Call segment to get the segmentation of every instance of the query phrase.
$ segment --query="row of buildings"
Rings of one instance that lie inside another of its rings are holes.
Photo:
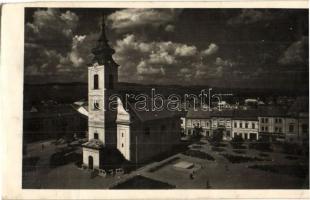
[[[261,106],[256,109],[229,109],[220,111],[216,110],[206,111],[202,109],[193,109],[189,110],[184,118],[182,118],[182,127],[184,134],[189,135],[194,134],[196,130],[200,129],[203,136],[211,136],[216,131],[222,131],[224,139],[229,140],[237,135],[241,135],[244,140],[256,140],[262,137],[272,140],[284,141],[292,143],[308,143],[309,135],[308,97],[299,97],[290,107],[270,106]]]
[[[69,138],[75,135],[80,137],[84,137],[87,129],[87,116],[80,113],[82,112],[77,112],[77,109],[81,109],[81,106],[73,104],[65,104],[47,103],[43,102],[43,103],[35,105],[24,105],[23,118],[23,138],[24,144],[37,141],[49,139],[55,139],[63,137]]]
[[[109,159],[115,157],[110,152],[115,151],[122,155],[122,159],[134,163],[142,163],[154,157],[174,150],[175,145],[179,143],[182,127],[186,134],[193,134],[198,127],[204,136],[210,136],[216,131],[223,131],[225,139],[230,139],[237,135],[241,135],[245,139],[257,140],[261,136],[267,135],[273,137],[286,139],[290,141],[305,141],[308,136],[308,110],[301,112],[309,105],[304,103],[304,99],[299,100],[287,111],[278,110],[271,107],[265,107],[265,109],[253,109],[249,110],[235,109],[227,109],[220,111],[215,111],[191,110],[186,113],[182,112],[173,112],[166,110],[150,111],[146,111],[138,109],[130,103],[128,109],[124,109],[127,101],[118,96],[115,108],[110,110],[109,99],[117,93],[118,79],[118,64],[114,61],[112,56],[115,52],[108,43],[105,33],[105,25],[103,20],[101,33],[96,46],[91,50],[95,57],[92,63],[88,68],[88,103],[77,102],[73,105],[63,107],[55,110],[51,110],[41,113],[36,109],[31,109],[28,113],[24,113],[24,134],[39,130],[36,123],[36,119],[48,118],[45,121],[52,124],[44,127],[43,131],[51,131],[51,133],[75,132],[79,130],[87,130],[88,141],[82,144],[83,158],[83,165],[91,169],[103,169],[109,166]],[[61,125],[57,124],[61,121]]]

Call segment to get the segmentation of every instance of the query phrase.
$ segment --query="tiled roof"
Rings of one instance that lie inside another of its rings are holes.
[[[135,115],[140,121],[148,121],[157,120],[161,119],[179,117],[184,116],[187,114],[183,112],[185,111],[170,111],[166,109],[167,103],[167,101],[164,101],[164,109],[160,111],[152,111],[151,107],[151,103],[150,100],[147,104],[147,109],[150,111],[144,111],[140,110],[135,107],[133,102],[127,104],[129,105],[128,108],[131,115]],[[89,107],[88,106],[86,102],[83,106],[88,112]]]
[[[213,110],[211,113],[211,117],[233,117],[234,113],[234,110]]]
[[[249,110],[234,110],[234,114],[233,118],[235,119],[239,119],[243,120],[241,119],[250,120],[257,120],[259,115],[259,110],[255,109],[251,109]]]
[[[45,105],[36,106],[37,112],[24,111],[23,113],[23,117],[26,118],[45,118],[56,117],[60,117],[64,116],[77,114],[77,112],[72,104],[59,104],[57,105],[49,105],[43,106]]]
[[[283,107],[279,106],[262,106],[261,108],[260,106],[259,112],[259,116],[264,117],[283,117],[287,116],[287,109]]]
[[[197,110],[192,109],[188,111],[186,116],[187,118],[206,119],[214,117],[232,118],[237,119],[249,119],[253,120],[257,119],[259,113],[258,110],[255,109],[251,110],[220,110],[222,111],[216,110],[209,111],[207,110],[205,111],[201,109],[197,109]]]
[[[205,111],[201,109],[197,108],[199,109],[195,110],[192,108],[193,109],[189,109],[189,111],[187,113],[186,117],[189,118],[204,119],[212,118],[211,117],[211,112],[207,110]]]
[[[297,115],[301,113],[307,113],[308,115],[309,111],[309,98],[307,97],[298,97],[289,109],[288,111],[288,115],[293,116]]]
[[[97,139],[91,139],[91,140],[81,145],[84,147],[96,149],[100,149],[104,147],[103,143],[99,140]]]
[[[151,105],[151,101],[147,103],[147,107],[148,111],[142,110],[137,109],[133,104],[134,103],[129,103],[130,106],[128,108],[130,113],[135,115],[142,121],[149,121],[162,119],[169,118],[173,118],[181,116],[185,114],[181,111],[170,111],[166,109],[167,107],[167,101],[164,101],[164,109],[163,109],[160,111],[152,111]]]

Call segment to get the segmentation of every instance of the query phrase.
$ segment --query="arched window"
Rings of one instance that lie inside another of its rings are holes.
[[[99,137],[98,133],[94,133],[94,139],[98,139]]]
[[[98,78],[99,80],[98,74],[95,74],[94,77],[94,89],[98,89],[99,87],[99,82]]]

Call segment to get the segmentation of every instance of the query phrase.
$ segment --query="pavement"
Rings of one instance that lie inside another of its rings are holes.
[[[258,161],[232,164],[220,154],[225,152],[234,155],[244,155],[234,153],[230,145],[227,145],[224,152],[220,152],[213,151],[211,145],[206,141],[202,141],[207,144],[195,144],[201,146],[200,151],[207,153],[216,159],[212,161],[189,156],[179,153],[163,160],[146,165],[137,170],[125,175],[110,177],[112,176],[104,177],[97,176],[91,179],[89,171],[78,169],[74,163],[70,163],[54,168],[49,168],[49,159],[58,147],[50,142],[45,143],[43,150],[40,143],[28,146],[28,156],[38,156],[40,157],[35,170],[25,173],[23,180],[23,188],[75,189],[99,189],[110,188],[135,176],[140,175],[176,186],[177,189],[204,189],[208,188],[215,189],[298,189],[309,187],[309,176],[303,179],[295,176],[275,173],[254,169],[248,168],[248,166],[258,164],[263,164],[294,165],[305,162],[305,158],[298,156],[298,160],[289,160],[285,158],[285,154],[273,152],[268,154],[271,161]],[[196,169],[192,180],[190,176],[194,169],[184,170],[177,170],[173,165],[181,161],[195,163]],[[246,156],[254,156],[259,157],[259,151],[246,149]],[[193,148],[193,145],[189,148]]]

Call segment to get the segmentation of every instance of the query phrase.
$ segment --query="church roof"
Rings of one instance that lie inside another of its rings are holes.
[[[148,101],[147,106],[148,111],[143,111],[138,109],[134,102],[132,102],[128,103],[128,111],[132,118],[132,116],[133,116],[143,122],[148,121],[163,119],[169,118],[173,118],[178,117],[185,116],[185,113],[182,111],[170,111],[166,109],[168,107],[166,107],[168,102],[166,101],[164,101],[164,109],[159,111],[152,111],[152,107],[151,101]],[[88,111],[89,108],[88,107],[86,102],[83,106]]]
[[[147,121],[159,120],[160,119],[171,118],[180,117],[182,113],[178,111],[170,111],[166,109],[167,101],[164,101],[164,109],[160,110],[152,110],[151,106],[149,106],[147,107],[148,111],[144,110],[140,110],[136,108],[135,107],[132,103],[128,104],[130,105],[129,111],[131,114],[135,114],[140,120],[144,122]],[[148,105],[150,105],[149,103]]]

